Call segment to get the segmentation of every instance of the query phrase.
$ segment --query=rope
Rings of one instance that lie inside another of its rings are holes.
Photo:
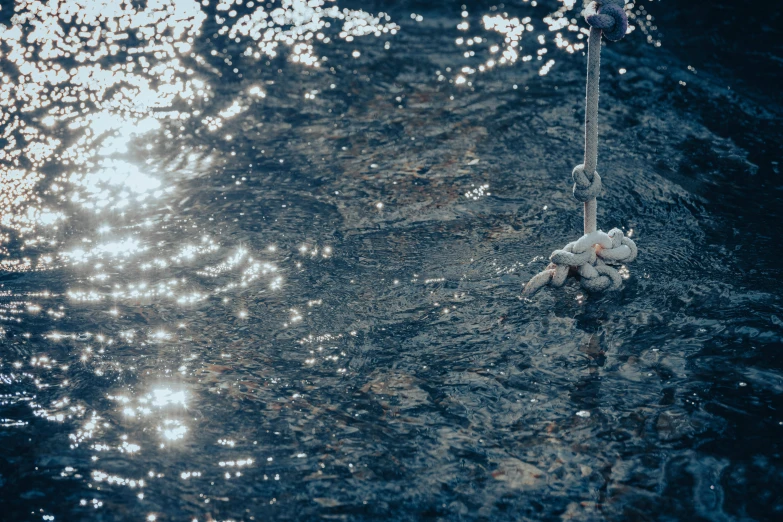
[[[635,243],[616,227],[607,234],[597,229],[597,196],[602,190],[601,176],[596,172],[598,135],[597,124],[599,91],[601,38],[603,34],[608,40],[617,41],[623,38],[627,31],[628,23],[623,0],[600,0],[590,4],[584,13],[586,21],[591,27],[588,43],[588,54],[585,123],[585,144],[584,163],[576,166],[572,172],[574,198],[584,203],[584,234],[579,240],[570,243],[561,250],[555,250],[550,257],[551,262],[546,269],[532,278],[524,288],[523,295],[529,297],[548,284],[558,287],[563,286],[568,276],[578,274],[583,288],[589,291],[602,291],[621,287],[622,279],[617,270],[611,266],[634,261],[638,252]]]
[[[569,243],[561,250],[555,250],[550,257],[551,262],[546,269],[532,278],[525,287],[523,295],[530,296],[548,284],[558,287],[563,286],[568,276],[578,274],[581,279],[582,288],[594,292],[620,288],[623,280],[616,268],[609,266],[632,262],[637,256],[637,247],[631,239],[625,236],[620,229],[614,228],[608,234],[601,231],[596,231],[582,236],[579,240]]]

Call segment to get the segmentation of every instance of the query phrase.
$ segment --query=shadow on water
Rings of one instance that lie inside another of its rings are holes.
[[[604,296],[588,295],[573,284],[522,300],[521,285],[545,265],[545,256],[580,234],[580,207],[570,195],[569,172],[581,158],[584,85],[583,25],[574,2],[394,2],[174,2],[124,3],[73,0],[56,4],[18,3],[15,27],[3,3],[0,99],[0,330],[3,340],[0,362],[0,503],[12,520],[309,520],[314,518],[417,520],[775,520],[781,510],[781,307],[778,292],[780,105],[737,64],[742,45],[725,64],[698,54],[712,36],[687,32],[692,8],[645,1],[631,8],[632,33],[603,51],[600,168],[606,188],[599,202],[599,227],[621,226],[639,242],[641,256],[628,270],[623,290]],[[687,46],[669,45],[668,34],[687,35]],[[753,59],[774,62],[773,49]]]

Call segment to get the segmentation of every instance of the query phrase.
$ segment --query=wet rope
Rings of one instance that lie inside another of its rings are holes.
[[[612,266],[631,262],[637,257],[636,244],[618,228],[614,228],[607,234],[597,229],[596,219],[597,205],[596,197],[602,189],[601,176],[596,172],[597,160],[597,126],[599,87],[601,34],[611,41],[617,41],[623,38],[628,28],[627,16],[623,8],[623,0],[600,0],[594,3],[584,12],[587,23],[591,26],[588,44],[588,54],[585,121],[585,144],[584,163],[576,166],[572,172],[574,197],[584,203],[584,234],[579,240],[570,243],[561,250],[555,250],[550,257],[550,263],[545,270],[533,277],[524,288],[523,295],[529,297],[548,284],[558,287],[562,286],[569,275],[579,275],[582,287],[589,291],[600,291],[619,288],[623,281],[617,269]]]

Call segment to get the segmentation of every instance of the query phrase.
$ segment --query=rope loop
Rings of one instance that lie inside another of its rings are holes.
[[[584,164],[579,164],[572,170],[572,177],[574,182],[573,191],[574,196],[578,201],[585,202],[598,196],[602,188],[601,178],[599,174],[595,172],[588,174],[584,168]]]
[[[624,9],[619,2],[608,2],[606,0],[597,2],[598,6],[597,11],[593,10],[586,14],[585,18],[587,22],[591,27],[602,30],[605,37],[611,41],[620,41],[625,35],[628,28],[628,19]]]
[[[622,285],[622,278],[615,266],[631,262],[636,259],[638,252],[636,245],[630,238],[626,237],[620,229],[614,228],[608,233],[599,230],[582,236],[579,240],[569,243],[562,249],[554,251],[550,256],[550,263],[545,270],[533,277],[524,288],[523,296],[531,296],[548,284],[557,287],[563,286],[569,275],[579,275],[582,288],[590,292],[619,289]]]

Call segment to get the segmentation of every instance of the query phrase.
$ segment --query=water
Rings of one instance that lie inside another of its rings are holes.
[[[546,1],[505,3],[349,2],[264,4],[154,0],[141,4],[68,0],[57,10],[32,2],[2,3],[0,180],[0,327],[4,336],[0,358],[0,498],[5,520],[582,520],[775,520],[781,516],[783,408],[780,212],[781,108],[774,83],[781,79],[779,13],[724,3],[700,10],[662,1],[635,5],[631,35],[603,49],[599,166],[606,188],[599,202],[598,226],[631,230],[641,252],[620,292],[588,296],[573,283],[523,301],[520,286],[545,265],[545,256],[581,234],[581,207],[570,195],[570,169],[581,160],[584,81],[578,6]]]

